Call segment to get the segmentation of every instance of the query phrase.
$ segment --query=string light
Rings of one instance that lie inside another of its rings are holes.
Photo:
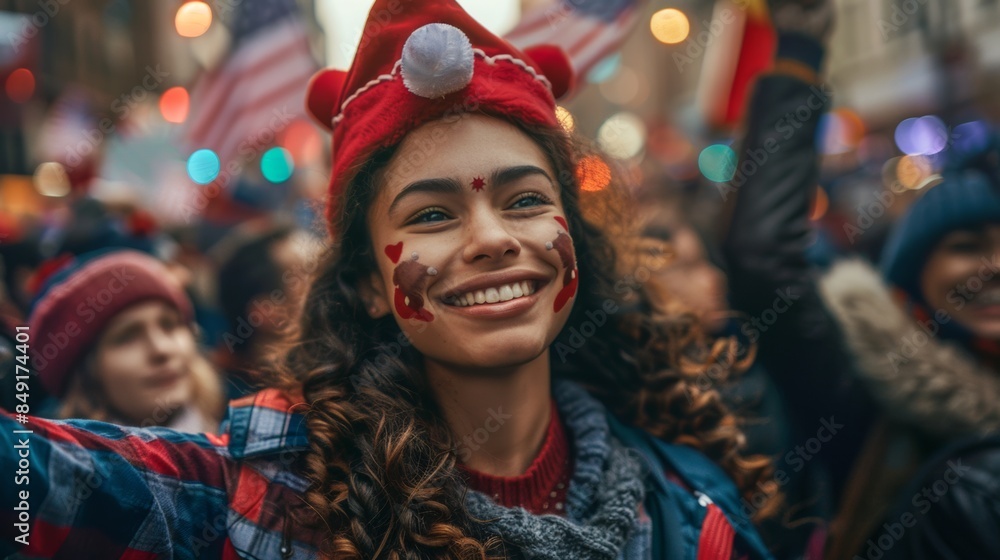
[[[597,192],[607,188],[611,181],[611,170],[607,163],[597,156],[587,156],[579,161],[576,171],[577,177],[581,190],[587,192]]]
[[[193,38],[201,36],[208,30],[211,25],[213,18],[211,9],[208,4],[200,0],[195,0],[183,4],[178,10],[175,19],[175,26],[178,33],[181,37]]]
[[[290,153],[284,148],[278,147],[274,147],[265,152],[261,159],[261,170],[264,178],[273,183],[281,183],[286,181],[291,177],[294,172],[294,162]]]
[[[562,126],[567,132],[571,133],[575,131],[575,120],[571,112],[563,106],[557,106],[556,111],[556,116]]]
[[[8,97],[16,103],[25,103],[33,96],[35,89],[35,78],[32,72],[25,68],[18,68],[11,73],[8,77],[5,84],[5,90]]]
[[[722,144],[715,144],[705,148],[700,154],[698,160],[698,166],[703,175],[708,179],[715,182],[724,183],[732,180],[735,173],[737,162],[736,154],[729,146]]]
[[[221,170],[221,162],[218,155],[210,149],[202,149],[194,152],[189,158],[187,164],[187,170],[190,178],[196,183],[203,185],[210,183],[218,177]]]
[[[190,104],[189,94],[185,88],[178,86],[169,89],[163,93],[159,101],[159,106],[161,113],[166,121],[179,124],[184,122],[188,115]]]
[[[652,17],[650,23],[650,28],[653,35],[657,40],[665,44],[676,44],[682,42],[688,37],[690,30],[690,24],[686,15],[678,9],[672,8],[668,8],[656,12]]]

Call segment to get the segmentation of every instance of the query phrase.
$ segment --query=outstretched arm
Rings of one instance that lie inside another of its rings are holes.
[[[739,170],[726,192],[732,218],[722,246],[730,276],[733,307],[748,316],[742,332],[759,345],[759,359],[780,388],[793,421],[806,432],[817,429],[824,420],[844,427],[822,451],[832,466],[837,485],[842,482],[868,427],[871,409],[848,375],[852,367],[838,326],[820,298],[815,272],[805,256],[813,234],[808,212],[818,183],[819,164],[815,141],[819,120],[830,104],[830,93],[819,82],[818,73],[824,49],[823,40],[830,30],[829,2],[799,1],[775,7],[774,20],[779,32],[779,46],[774,72],[759,79],[748,109],[747,132],[740,150]]]
[[[125,428],[96,421],[49,421],[33,418],[23,425],[6,413],[0,413],[0,472],[5,479],[0,488],[0,558],[17,553],[27,557],[50,558],[176,558],[221,557],[226,532],[228,459],[224,448],[214,444],[203,435],[182,434],[164,429]]]

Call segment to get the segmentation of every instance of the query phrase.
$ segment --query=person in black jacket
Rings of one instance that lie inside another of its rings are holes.
[[[808,82],[816,77],[800,64],[787,65],[797,77],[769,76],[759,81],[751,106],[741,168],[749,161],[764,159],[753,172],[738,176],[729,190],[732,218],[724,243],[733,307],[751,317],[743,332],[758,341],[760,361],[777,381],[796,424],[807,430],[823,418],[835,418],[842,428],[809,457],[794,456],[829,469],[832,492],[839,498],[824,556],[829,559],[864,557],[868,540],[881,538],[893,506],[920,465],[948,442],[996,429],[997,391],[995,340],[987,336],[950,336],[951,327],[921,329],[928,319],[916,313],[925,298],[925,272],[937,269],[927,263],[948,234],[989,223],[996,191],[966,171],[933,188],[915,208],[950,209],[938,221],[928,221],[929,211],[909,220],[912,226],[887,248],[883,268],[890,283],[909,297],[903,307],[874,269],[858,261],[839,264],[821,278],[805,258],[811,235],[808,213],[818,174],[814,139],[819,118],[830,98],[826,90]],[[939,548],[934,558],[982,558],[998,551],[985,545],[973,556]],[[971,502],[957,508],[973,519],[979,509]],[[912,352],[904,347],[916,332],[924,335]],[[962,547],[989,541],[962,536]],[[907,528],[907,534],[916,539],[922,531]],[[788,44],[783,35],[779,52]],[[779,302],[781,294],[792,303]]]

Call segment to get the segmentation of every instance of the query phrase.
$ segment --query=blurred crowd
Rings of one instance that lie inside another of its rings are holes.
[[[780,36],[776,71],[757,81],[739,146],[736,178],[721,190],[648,176],[634,188],[642,272],[624,276],[695,316],[716,335],[737,337],[745,351],[746,373],[724,389],[724,397],[745,417],[748,449],[774,457],[777,488],[761,488],[761,504],[777,490],[783,495],[783,513],[760,528],[779,558],[970,558],[963,549],[1000,551],[999,461],[1000,403],[1000,138],[988,122],[948,130],[952,142],[932,159],[935,172],[922,177],[918,188],[902,185],[895,168],[888,178],[860,170],[823,176],[816,138],[823,112],[814,109],[787,134],[781,120],[814,102],[828,109],[830,100],[814,98],[827,31],[822,24]],[[141,206],[109,204],[75,192],[56,219],[5,224],[0,245],[4,285],[0,305],[0,387],[12,386],[17,326],[30,325],[37,359],[33,365],[32,410],[50,418],[87,418],[137,426],[163,426],[189,432],[216,432],[227,415],[227,402],[253,393],[262,383],[256,372],[293,335],[304,297],[325,245],[322,235],[264,214],[224,231],[200,223],[165,229]],[[722,195],[717,220],[703,220],[704,191]],[[17,403],[7,390],[0,391],[0,405],[12,411]],[[831,201],[826,192],[839,185],[839,197]],[[748,514],[759,506],[745,499]],[[909,546],[884,546],[904,539]]]

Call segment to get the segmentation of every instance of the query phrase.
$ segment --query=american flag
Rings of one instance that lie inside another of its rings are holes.
[[[295,118],[305,116],[304,102],[308,81],[318,68],[310,50],[305,27],[299,16],[295,0],[241,0],[236,6],[231,26],[232,45],[229,53],[218,66],[201,76],[191,94],[191,111],[182,139],[188,150],[207,148],[214,150],[221,159],[223,169],[233,162],[244,166],[269,148],[274,138]]]
[[[541,44],[553,44],[559,46],[568,54],[575,72],[581,78],[585,77],[594,66],[619,49],[628,37],[639,18],[644,0],[557,0],[551,4],[541,6],[525,14],[520,23],[505,36],[508,41],[522,49]]]

